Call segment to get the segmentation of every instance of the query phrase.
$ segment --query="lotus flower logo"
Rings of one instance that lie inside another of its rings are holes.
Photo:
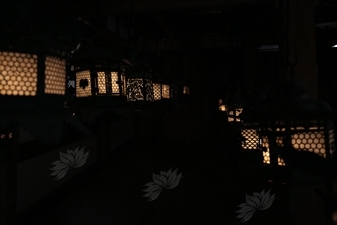
[[[64,177],[70,168],[70,167],[77,168],[83,166],[86,162],[87,158],[91,155],[89,155],[89,151],[84,154],[84,151],[85,145],[80,151],[78,146],[75,150],[67,150],[67,153],[63,153],[61,152],[59,153],[60,159],[50,164],[55,166],[49,170],[55,171],[50,174],[52,176],[56,176],[54,180],[58,180]]]
[[[243,203],[238,206],[242,208],[236,212],[241,214],[236,217],[237,218],[241,218],[243,219],[239,222],[242,223],[246,222],[251,219],[256,210],[265,210],[271,207],[272,204],[275,199],[275,195],[274,193],[271,197],[270,194],[271,189],[265,193],[264,189],[261,193],[254,192],[252,196],[246,194],[246,202],[248,203]]]
[[[153,176],[153,182],[150,182],[144,185],[148,187],[148,188],[142,191],[147,192],[149,192],[142,196],[144,197],[149,197],[148,202],[152,201],[158,198],[160,193],[162,192],[164,188],[167,189],[172,189],[178,186],[180,179],[183,178],[181,172],[178,176],[177,173],[178,168],[172,172],[171,168],[168,172],[162,171],[160,171],[160,176],[158,173],[158,175],[153,173],[152,178]]]

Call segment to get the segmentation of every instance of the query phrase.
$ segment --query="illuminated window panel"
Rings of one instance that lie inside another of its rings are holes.
[[[152,82],[150,79],[136,78],[129,78],[127,82],[128,93],[127,94],[127,101],[145,101],[143,100],[150,101],[154,101],[153,87]],[[144,95],[145,93],[145,97]]]
[[[319,155],[324,158],[326,158],[327,157],[325,147],[325,142],[324,131],[314,131],[310,132],[305,132],[297,134],[293,134],[292,137],[292,142],[293,148],[294,148],[300,151],[306,151],[315,153]]]
[[[142,89],[143,89],[143,79],[141,78],[129,78],[127,82],[128,92],[127,97],[127,101],[140,101],[144,100],[144,97]]]
[[[116,72],[111,72],[111,86],[112,94],[119,94],[120,92],[118,81],[118,73]]]
[[[90,70],[85,70],[87,71],[81,71],[76,73],[76,97],[87,97],[92,95],[91,91]]]
[[[97,73],[98,85],[98,93],[101,94],[105,94],[107,93],[106,86],[106,77],[105,72],[99,72]]]
[[[145,79],[146,82],[145,83],[146,100],[149,101],[154,101],[153,83],[152,82],[150,79]]]
[[[268,164],[270,164],[270,156],[269,141],[267,136],[263,136],[265,137],[262,137],[262,147],[263,147],[267,149],[267,151],[263,151],[263,163]],[[286,165],[283,159],[282,159],[278,157],[278,165],[280,166],[284,166]],[[283,146],[283,140],[281,139],[277,139],[277,143],[281,146]]]
[[[241,132],[241,134],[244,139],[242,142],[242,149],[248,150],[251,149],[258,149],[259,147],[259,143],[260,139],[258,134],[256,130],[254,129],[242,129]]]
[[[45,93],[48,94],[63,95],[65,94],[66,74],[66,64],[65,60],[55,57],[47,56],[45,62]]]
[[[189,87],[187,86],[183,86],[183,94],[189,94]]]
[[[154,100],[161,100],[161,84],[155,83],[153,83],[153,90],[154,96]]]
[[[262,136],[262,147],[266,148],[267,150],[268,151],[263,151],[263,163],[268,164],[270,164],[270,159],[269,144],[268,137],[264,136],[263,138]]]
[[[121,76],[121,80],[123,89],[122,91],[122,95],[126,96],[127,95],[126,91],[127,93],[127,83],[125,75],[122,74]]]
[[[12,132],[8,133],[0,133],[0,139],[11,139],[12,137]]]
[[[170,86],[165,84],[163,84],[162,87],[162,98],[166,98],[166,99],[170,98]]]
[[[0,95],[28,96],[35,96],[37,91],[37,55],[21,53],[7,52],[0,52]]]
[[[228,112],[228,122],[238,122],[242,121],[240,119],[240,117],[239,117],[243,110],[243,108],[237,108],[235,109],[229,109]]]

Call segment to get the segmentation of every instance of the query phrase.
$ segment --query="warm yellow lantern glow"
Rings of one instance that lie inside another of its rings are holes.
[[[126,96],[127,94],[127,83],[126,78],[124,74],[121,75],[121,79],[123,90],[122,91],[122,95]]]
[[[1,133],[0,135],[0,139],[4,139],[8,138],[11,139],[12,137],[12,132],[10,132],[10,133],[6,135],[7,134]]]
[[[37,55],[21,53],[7,52],[0,52],[0,95],[8,95],[31,96],[35,96],[37,91]]]
[[[302,133],[292,135],[292,144],[294,148],[300,151],[306,151],[315,153],[319,155],[324,158],[327,158],[325,142],[324,131],[316,130],[318,131],[306,132],[300,132]],[[333,133],[333,130],[331,130],[330,133]],[[332,142],[333,138],[329,140]]]
[[[270,156],[269,141],[267,136],[263,136],[261,141],[262,143],[262,147],[266,148],[267,151],[264,151],[263,154],[263,163],[268,164],[270,164]],[[282,159],[278,157],[278,165],[280,166],[284,166],[286,165],[283,159]],[[278,136],[276,141],[278,145],[283,146],[283,139],[279,137]]]
[[[91,90],[91,83],[90,70],[85,70],[87,71],[80,71],[76,73],[76,97],[87,97],[92,95]],[[88,86],[82,88],[80,84],[82,79],[82,81],[86,80],[88,82]]]
[[[99,71],[101,72],[97,72],[98,93],[99,94],[104,94],[119,95],[120,93],[120,88],[118,80],[118,73],[116,72],[107,72]],[[121,75],[122,89],[122,95],[126,95],[126,89],[125,76],[123,75]]]
[[[189,87],[187,86],[183,86],[183,94],[189,94]]]
[[[116,72],[111,72],[111,82],[112,94],[115,94],[119,95],[120,91],[119,85],[118,82],[118,73]]]
[[[162,98],[166,98],[166,99],[170,98],[170,86],[165,84],[162,84]]]
[[[242,129],[241,132],[241,134],[244,139],[241,145],[242,149],[248,150],[251,149],[257,149],[259,148],[260,140],[259,136],[256,129]]]
[[[236,108],[232,109],[228,109],[228,122],[238,122],[242,121],[240,119],[240,117],[239,117],[243,110],[243,108]]]
[[[154,101],[155,100],[160,100],[161,98],[161,84],[155,83],[153,83]]]
[[[161,100],[162,98],[166,98],[166,99],[170,98],[170,85],[165,84],[153,83],[153,90],[154,96],[154,100]]]
[[[66,61],[62,59],[56,58],[58,57],[47,56],[45,62],[45,93],[48,94],[63,95],[65,94],[66,74]]]
[[[324,131],[324,127],[311,127],[306,130],[302,127],[294,127],[290,129],[297,132],[291,135],[291,143],[293,148],[299,151],[306,151],[314,153],[319,155],[324,158],[327,158],[326,149]],[[264,163],[270,164],[269,144],[267,136],[262,137],[262,146],[268,150],[265,152],[263,152],[264,159]],[[334,153],[334,129],[329,130],[330,154]],[[276,137],[276,144],[282,147],[284,146],[283,137],[279,136],[280,137]],[[278,165],[283,166],[285,165],[284,161],[280,158],[278,158]],[[279,128],[275,130],[284,132],[286,128]]]
[[[106,94],[106,85],[105,72],[99,72],[97,73],[98,81],[98,90],[99,94]]]
[[[220,111],[226,111],[226,106],[224,105],[220,105],[219,108]]]

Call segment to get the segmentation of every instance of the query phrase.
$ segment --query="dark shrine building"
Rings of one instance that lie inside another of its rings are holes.
[[[70,224],[140,224],[257,224],[330,225],[337,224],[337,158],[335,154],[335,129],[337,102],[337,1],[333,0],[89,0],[85,1],[37,0],[5,0],[0,2],[0,224]]]

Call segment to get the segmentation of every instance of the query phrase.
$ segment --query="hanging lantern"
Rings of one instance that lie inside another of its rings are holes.
[[[66,63],[69,55],[68,48],[61,45],[42,38],[29,38],[12,36],[6,40],[2,40],[0,48],[0,94],[2,97],[2,108],[16,108],[57,107],[63,107],[65,99],[67,70]]]
[[[239,88],[238,87],[235,91],[231,91],[228,93],[226,98],[225,101],[221,101],[221,104],[219,101],[219,109],[220,111],[225,110],[227,113],[227,117],[228,123],[233,124],[239,124],[241,121],[240,116],[243,110],[243,100],[244,100],[241,93],[241,89]]]
[[[126,60],[112,59],[108,57],[94,57],[83,60],[84,59],[73,61],[74,66],[74,70],[76,78],[76,91],[77,105],[87,105],[88,101],[84,100],[89,98],[94,99],[95,104],[111,105],[112,97],[121,101],[119,102],[124,102],[126,98],[127,84],[125,75],[127,67],[132,65]]]
[[[330,158],[335,150],[334,129],[332,110],[326,103],[312,100],[306,97],[297,97],[297,96],[270,113],[269,119],[264,120],[260,134],[263,150],[263,163],[274,166],[286,166],[295,162],[297,153],[300,152],[305,152],[317,155],[322,159],[326,159]],[[303,85],[292,81],[291,85]],[[295,93],[299,96],[303,96],[303,93]]]
[[[127,82],[126,89],[127,87],[127,101],[129,102],[142,101],[153,102],[154,100],[154,94],[152,80],[152,72],[148,70],[140,70],[132,69],[128,71]]]
[[[154,81],[153,85],[154,99],[156,101],[167,99],[171,99],[171,93],[172,95],[170,87],[169,82],[161,81],[163,80],[157,80],[159,81]]]
[[[237,104],[233,105],[227,106],[226,112],[227,111],[228,122],[240,123],[241,119],[240,118],[240,114],[242,113],[243,109],[243,107]]]

